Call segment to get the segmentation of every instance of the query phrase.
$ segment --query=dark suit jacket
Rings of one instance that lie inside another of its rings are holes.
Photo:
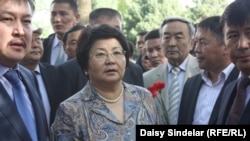
[[[49,64],[40,62],[39,64],[42,78],[47,92],[51,109],[50,118],[50,123],[52,123],[54,119],[55,111],[55,110],[57,107],[58,106],[54,104],[57,102],[55,102],[57,97],[56,96],[57,88],[56,90],[58,74],[57,67],[54,66]]]
[[[88,80],[87,77],[84,76],[82,71],[78,63],[76,58],[74,58],[58,66],[58,75],[59,73],[58,81],[57,96],[55,106],[56,104],[56,109],[53,109],[53,112],[55,112],[59,104],[64,100],[68,98],[83,88]],[[131,62],[130,61],[129,67],[126,69],[125,74],[123,80],[128,83],[140,86],[143,86],[142,69],[137,65]]]
[[[53,109],[51,109],[51,116],[53,116],[53,121],[54,119],[58,105],[64,100],[68,98],[80,90],[81,90],[88,80],[83,74],[80,67],[77,62],[76,58],[74,58],[58,66],[58,73],[57,92],[55,102]]]
[[[3,141],[31,141],[31,138],[22,120],[14,103],[9,96],[2,84],[0,82],[0,126],[1,124],[0,133],[0,140]],[[48,130],[46,127],[47,123],[46,123],[44,110],[41,102],[38,96],[38,92],[35,85],[35,80],[30,71],[25,68],[21,66],[20,67],[20,71],[22,80],[24,84],[29,95],[30,100],[32,104],[34,111],[39,141],[46,141],[46,138],[48,134]]]
[[[51,60],[52,45],[54,39],[56,34],[54,33],[52,34],[51,34],[46,38],[45,38],[43,42],[44,52],[42,57],[40,61],[43,62],[51,64],[50,60]]]
[[[130,61],[129,62],[127,69],[126,67],[125,73],[123,79],[123,81],[130,84],[134,84],[135,85],[144,87],[143,76],[143,72],[142,68],[138,65]]]
[[[202,79],[201,74],[198,74],[188,79],[184,86],[183,92],[180,104],[179,115],[178,120],[178,124],[187,124],[191,125],[193,121],[193,118],[197,101],[197,100],[199,93],[201,87],[204,82]],[[216,122],[219,110],[222,93],[227,85],[238,77],[239,73],[238,69],[235,66],[234,68],[229,75],[222,88],[215,104],[209,120],[209,123],[207,124],[215,124]]]
[[[221,106],[219,110],[218,120],[217,120],[216,124],[226,124],[227,119],[230,109],[233,104],[233,102],[235,98],[237,90],[237,80],[235,80],[229,84],[225,89],[222,96]],[[249,125],[250,123],[250,102],[248,102],[246,106],[240,119],[238,124],[242,124]]]
[[[143,68],[142,63],[142,55],[139,55],[137,59],[136,60],[136,64],[140,66],[142,68],[143,72],[147,71]]]

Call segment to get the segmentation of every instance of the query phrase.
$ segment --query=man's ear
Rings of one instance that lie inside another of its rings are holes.
[[[194,49],[195,39],[191,39],[191,43],[189,44],[191,44],[189,50],[190,51]]]

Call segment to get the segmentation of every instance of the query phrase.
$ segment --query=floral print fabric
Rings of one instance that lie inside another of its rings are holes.
[[[58,108],[55,120],[51,127],[52,140],[63,141],[117,141],[115,140],[124,141],[130,141],[135,140],[136,134],[136,125],[149,125],[158,124],[158,119],[156,111],[157,111],[151,93],[145,88],[123,83],[125,89],[124,94],[124,122],[119,122],[118,120],[106,105],[104,101],[98,96],[95,90],[91,87],[90,83],[87,83],[84,88],[77,93],[60,104],[59,108]]]

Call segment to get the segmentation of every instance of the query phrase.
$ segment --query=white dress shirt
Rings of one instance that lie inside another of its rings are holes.
[[[57,58],[57,57],[59,54],[61,48],[63,48],[63,46],[57,46],[59,42],[61,42],[57,37],[56,35],[55,37],[52,44],[51,57],[51,64],[54,65],[55,65]],[[64,62],[67,61],[67,55],[64,51],[63,57],[64,55]]]
[[[49,126],[50,120],[50,113],[51,109],[48,96],[46,88],[42,78],[40,69],[39,65],[37,65],[34,71],[35,71],[36,78],[38,83],[39,89],[41,96],[41,97],[43,104],[46,114],[46,116],[48,124]]]

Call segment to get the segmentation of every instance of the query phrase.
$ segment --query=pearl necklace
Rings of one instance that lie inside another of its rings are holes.
[[[108,103],[114,103],[118,102],[121,98],[123,94],[124,88],[122,85],[122,89],[120,94],[116,99],[112,100],[107,99],[102,96],[101,95],[97,93],[98,96],[104,101]]]

